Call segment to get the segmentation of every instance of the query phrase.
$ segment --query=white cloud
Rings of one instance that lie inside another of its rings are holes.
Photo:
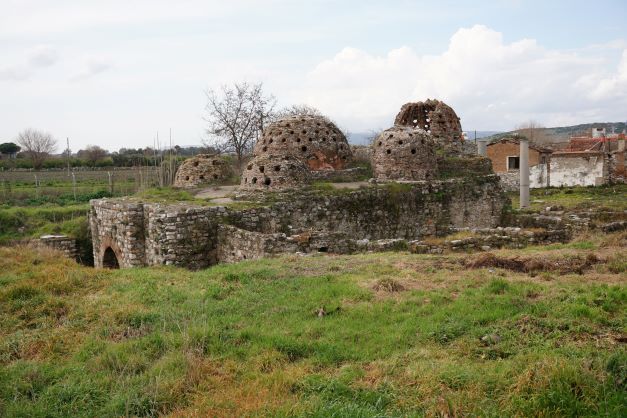
[[[90,57],[85,60],[84,68],[70,78],[70,81],[79,81],[88,79],[106,71],[112,68],[114,66],[109,62],[102,58],[94,57]]]
[[[30,67],[47,67],[52,65],[56,63],[59,59],[57,51],[52,48],[47,46],[42,45],[35,48],[30,52],[29,63]]]
[[[447,50],[436,56],[422,56],[406,46],[392,50],[384,56],[376,56],[359,49],[345,48],[333,57],[318,64],[308,75],[306,86],[301,93],[303,101],[319,107],[353,130],[390,126],[396,112],[405,101],[441,98],[455,108],[466,129],[507,129],[531,117],[548,125],[582,122],[593,120],[622,120],[627,106],[627,49],[622,49],[622,60],[616,42],[604,49],[597,45],[594,50],[567,51],[551,50],[538,45],[535,40],[525,39],[505,44],[502,34],[479,24],[470,28],[459,29],[451,38]]]

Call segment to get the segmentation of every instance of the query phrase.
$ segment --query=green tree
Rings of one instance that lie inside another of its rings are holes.
[[[4,143],[0,144],[0,153],[3,154],[11,156],[17,154],[21,149],[21,147],[14,143],[10,142],[6,143]]]

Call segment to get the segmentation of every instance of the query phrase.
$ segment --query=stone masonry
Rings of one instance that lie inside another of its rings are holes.
[[[115,263],[108,262],[107,254],[114,254],[119,267],[171,264],[194,268],[200,268],[223,262],[255,258],[292,251],[352,252],[359,248],[359,242],[396,239],[414,240],[422,237],[447,233],[450,227],[494,227],[499,224],[506,202],[496,176],[484,176],[479,178],[383,185],[374,185],[353,191],[327,195],[311,191],[292,192],[276,203],[240,210],[224,207],[211,207],[182,204],[169,205],[137,202],[131,199],[100,199],[91,202],[90,220],[96,267],[116,267]]]
[[[206,154],[199,154],[184,161],[177,171],[174,182],[174,187],[187,188],[195,187],[199,185],[226,179],[231,175],[231,171],[227,162],[218,156]]]

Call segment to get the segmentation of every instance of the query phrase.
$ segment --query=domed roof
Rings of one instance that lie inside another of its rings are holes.
[[[434,179],[437,173],[436,148],[433,138],[422,129],[402,126],[394,126],[378,135],[373,144],[373,153],[372,160],[375,179],[386,180],[400,180],[417,181]]]
[[[416,127],[424,130],[436,138],[443,139],[448,142],[462,141],[462,128],[459,118],[453,109],[442,101],[429,99],[424,102],[412,102],[404,104],[395,119],[394,124],[400,126]]]
[[[243,170],[240,186],[241,189],[254,190],[273,190],[293,188],[301,186],[310,182],[310,171],[304,163],[294,157],[286,155],[281,156],[273,155],[258,155],[253,158]]]
[[[227,162],[221,158],[215,155],[204,154],[200,154],[193,157],[186,159],[181,165],[177,171],[174,182],[174,187],[194,187],[201,184],[223,179],[228,178],[231,174],[231,170]]]
[[[306,164],[310,170],[343,169],[352,157],[351,149],[346,138],[336,125],[323,116],[301,115],[282,118],[265,128],[262,136],[254,146],[254,156],[270,155],[279,156],[292,156]]]

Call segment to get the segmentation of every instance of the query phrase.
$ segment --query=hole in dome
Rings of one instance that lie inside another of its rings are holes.
[[[344,149],[343,148],[343,144],[340,144],[339,147],[340,150]]]
[[[294,134],[294,131],[292,130],[291,129],[289,133],[292,135]]]
[[[273,139],[269,139],[269,142],[270,144],[273,143]]]
[[[191,178],[188,176],[186,176],[185,179],[187,181]]]
[[[282,138],[282,143],[285,143],[286,142],[286,138]]]
[[[280,135],[278,136],[282,135],[282,131],[278,131],[277,135]]]
[[[304,153],[305,152],[307,151],[307,147],[306,146],[302,146],[301,149]]]
[[[398,142],[399,145],[402,145],[403,143],[402,139],[401,141],[400,139]]]
[[[197,162],[196,160],[193,164],[194,167],[197,167],[199,164],[198,160]]]
[[[430,126],[427,124],[425,124],[424,127],[427,128]]]
[[[319,134],[319,130],[315,130],[314,132],[315,134]]]
[[[200,175],[199,178],[200,180],[204,180],[204,175]]]
[[[322,141],[325,142],[326,140],[326,138],[324,137],[322,137]]]
[[[275,167],[274,165],[274,170],[278,172],[279,171],[281,170],[281,166],[280,165],[276,165]]]
[[[249,164],[247,167],[248,170],[252,170],[253,167],[252,164]]]
[[[387,154],[391,154],[391,150],[389,149],[387,149],[386,152]]]
[[[425,145],[423,144],[425,143],[424,139],[421,139],[421,144]]]
[[[413,135],[412,133],[408,133],[408,134],[411,138]]]
[[[335,143],[337,140],[335,136],[333,136],[332,139]]]
[[[316,123],[317,126],[321,126],[321,123],[319,122]]]
[[[411,153],[414,154],[416,154],[416,149],[411,149]]]
[[[248,179],[246,178],[244,178],[244,182],[245,184],[248,183]]]
[[[251,181],[253,184],[256,184],[258,179],[255,177],[253,177]]]
[[[304,128],[301,132],[302,134],[306,134],[307,132]]]
[[[216,174],[214,174],[213,177],[214,179],[218,179],[218,175]]]
[[[324,253],[328,252],[328,247],[320,247],[319,249],[318,247],[318,252],[322,252]]]
[[[296,140],[297,143],[300,143],[301,141],[300,137],[299,139],[298,137]]]
[[[259,170],[262,174],[265,170],[265,167],[264,166],[261,166],[260,165]]]
[[[382,146],[382,142],[380,141],[379,140],[378,146]]]
[[[271,179],[269,178],[265,178],[264,183],[267,187],[268,186],[271,184]]]
[[[414,119],[413,122],[415,124],[419,121],[416,119]]]
[[[308,138],[309,142],[313,142],[313,138]]]
[[[286,123],[286,127],[288,127],[288,128],[292,126],[288,123],[287,125]]]
[[[393,134],[389,134],[388,138],[393,138],[394,135]]]
[[[342,156],[342,160],[347,160],[347,156]]]
[[[263,152],[267,151],[267,146],[264,146],[262,149],[262,151],[265,151]]]

